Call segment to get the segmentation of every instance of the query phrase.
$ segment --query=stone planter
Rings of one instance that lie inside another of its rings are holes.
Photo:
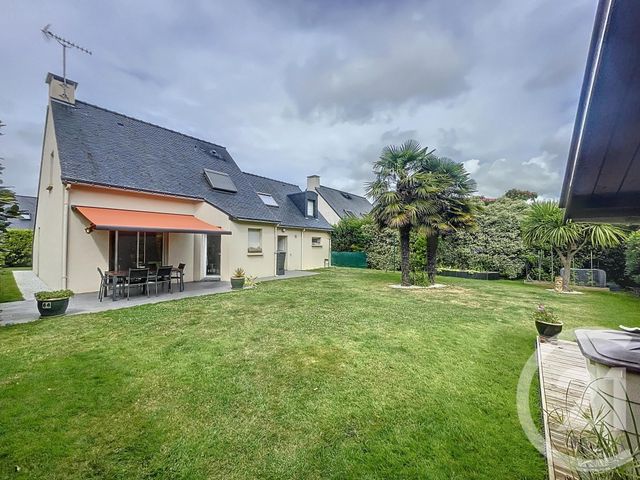
[[[63,315],[66,311],[68,307],[69,302],[69,298],[59,298],[61,299],[37,300],[37,307],[42,317],[46,317]]]
[[[232,277],[230,278],[231,284],[231,288],[234,289],[241,289],[244,287],[245,281],[245,277]]]

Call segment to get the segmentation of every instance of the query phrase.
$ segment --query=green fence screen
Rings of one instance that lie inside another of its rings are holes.
[[[331,251],[331,262],[332,266],[344,267],[367,268],[367,256],[365,252],[339,252]]]

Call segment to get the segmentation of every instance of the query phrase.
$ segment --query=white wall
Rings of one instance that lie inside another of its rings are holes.
[[[328,223],[334,226],[340,221],[340,217],[329,205],[323,198],[319,193],[318,196],[318,210],[321,215],[326,219]]]

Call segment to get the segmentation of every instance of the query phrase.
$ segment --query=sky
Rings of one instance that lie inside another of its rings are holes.
[[[496,197],[513,187],[532,190],[547,198],[559,196],[596,7],[596,0],[521,0],[325,1],[263,0],[209,1],[48,1],[0,0],[0,56],[1,60],[0,120],[6,124],[0,137],[0,156],[5,167],[2,180],[20,194],[36,194],[47,98],[46,72],[62,73],[61,46],[45,39],[40,30],[48,23],[52,31],[93,51],[92,56],[76,51],[68,52],[67,77],[78,82],[77,99],[226,146],[242,170],[305,186],[307,175],[318,174],[325,185],[362,194],[382,147],[412,138],[442,155],[465,164],[483,196]]]

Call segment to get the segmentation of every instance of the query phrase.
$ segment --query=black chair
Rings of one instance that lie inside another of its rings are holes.
[[[185,263],[181,263],[177,266],[178,271],[173,271],[172,275],[172,279],[176,279],[178,284],[179,284],[179,290],[182,291],[184,290],[184,269],[186,265]]]
[[[162,289],[162,284],[168,284],[168,290],[170,294],[172,291],[171,286],[172,276],[171,278],[173,266],[160,266],[154,276],[149,277],[149,284],[155,284],[156,296],[158,295],[158,285],[160,284]]]
[[[111,278],[103,273],[101,269],[98,266],[97,269],[101,279],[98,294],[98,298],[101,303],[104,297],[108,295],[108,290],[111,285],[113,291],[111,295],[115,295],[115,289],[114,284]]]
[[[124,284],[122,286],[126,288],[127,294],[127,300],[131,299],[130,298],[130,291],[131,287],[140,288],[144,291],[146,290],[147,296],[149,296],[149,291],[148,287],[149,283],[149,268],[130,268],[129,273],[125,280]]]

